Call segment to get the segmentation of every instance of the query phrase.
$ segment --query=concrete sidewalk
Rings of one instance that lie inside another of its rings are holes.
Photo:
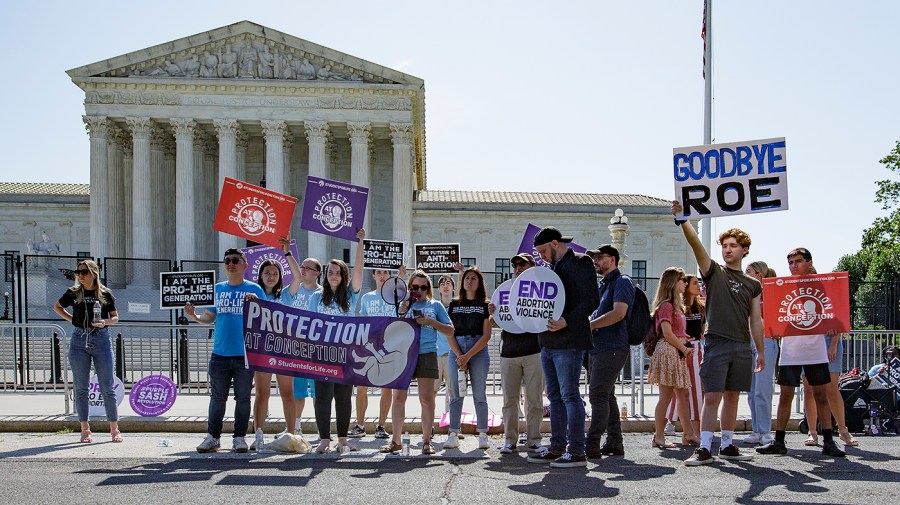
[[[77,417],[73,414],[65,415],[65,398],[62,393],[2,392],[0,396],[0,432],[53,432],[69,429],[77,429]],[[127,433],[143,432],[154,433],[206,433],[209,396],[202,394],[180,394],[172,408],[162,417],[141,417],[131,409],[127,395],[120,406],[120,429]],[[658,395],[645,395],[644,416],[632,415],[623,420],[623,431],[633,433],[648,433],[654,430],[653,412],[656,406]],[[402,430],[421,435],[421,408],[416,395],[411,395],[407,402],[406,411],[407,417]],[[281,401],[273,390],[265,432],[278,433],[284,429],[284,419]],[[739,405],[736,431],[752,431],[746,395],[742,395]],[[373,434],[377,418],[380,395],[370,395],[366,419],[366,431]],[[312,399],[307,399],[302,418],[304,433],[316,433]],[[489,412],[500,423],[503,397],[488,395]],[[225,422],[225,433],[232,431],[234,401],[229,397]],[[102,417],[91,422],[93,431],[104,431],[108,427]],[[787,429],[795,431],[802,416],[795,413]],[[443,399],[439,396],[435,426],[445,409]],[[464,412],[475,412],[470,394],[464,401]],[[631,398],[628,391],[618,399],[620,404],[625,402],[631,411]],[[550,433],[549,418],[543,418],[542,433]],[[463,433],[475,433],[475,426],[463,424]],[[502,425],[489,429],[490,434],[503,434]],[[389,417],[385,425],[388,431],[394,431]],[[446,433],[447,427],[436,427],[436,433]],[[520,419],[520,433],[525,431],[524,419]],[[356,415],[355,396],[353,402],[353,420]],[[773,405],[778,405],[777,393],[773,399]],[[586,408],[590,416],[590,404]]]

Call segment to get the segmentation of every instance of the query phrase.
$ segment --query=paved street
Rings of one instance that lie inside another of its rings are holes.
[[[96,433],[94,444],[78,444],[78,433],[41,434],[1,433],[0,472],[3,476],[3,501],[9,503],[241,503],[292,502],[337,504],[400,503],[526,503],[564,500],[594,501],[614,497],[618,503],[699,503],[710,502],[767,503],[892,503],[897,499],[900,476],[900,437],[860,437],[859,448],[849,448],[846,460],[834,460],[821,456],[817,448],[804,447],[802,434],[788,434],[789,456],[758,456],[754,462],[738,463],[718,462],[707,467],[687,468],[681,464],[691,451],[650,449],[650,434],[626,434],[626,456],[590,461],[587,468],[556,469],[525,462],[525,454],[499,455],[500,437],[491,437],[492,449],[478,451],[476,437],[467,435],[459,449],[440,451],[433,457],[419,456],[421,437],[413,436],[413,457],[386,456],[376,452],[381,442],[369,437],[356,442],[361,450],[344,456],[328,455],[236,454],[226,450],[213,454],[199,454],[193,449],[203,436],[195,434],[128,433],[123,444],[110,444],[108,434]],[[162,437],[170,440],[171,447],[160,446]],[[223,446],[230,447],[230,439],[223,436]]]

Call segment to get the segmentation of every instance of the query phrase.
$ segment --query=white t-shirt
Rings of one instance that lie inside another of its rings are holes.
[[[782,366],[816,364],[828,364],[828,359],[826,341],[823,335],[804,335],[802,336],[791,336],[782,338],[780,359],[778,364]]]

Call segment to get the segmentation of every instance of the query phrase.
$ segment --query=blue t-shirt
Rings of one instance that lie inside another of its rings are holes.
[[[266,296],[262,288],[256,283],[245,280],[240,285],[234,286],[225,281],[215,284],[215,306],[207,310],[216,315],[214,333],[213,353],[222,356],[244,356],[244,350],[243,307],[245,295],[252,294],[264,299]]]
[[[439,301],[432,299],[426,299],[413,304],[406,316],[412,318],[414,317],[413,311],[418,310],[422,311],[423,315],[444,324],[450,324],[451,320],[446,310]],[[433,352],[438,352],[437,339],[438,331],[430,325],[421,325],[419,354],[423,354]],[[447,352],[449,353],[449,344]]]
[[[599,288],[600,302],[598,307],[591,316],[592,320],[613,310],[615,301],[627,304],[630,310],[634,302],[635,288],[632,282],[622,276],[618,269],[614,270],[603,277]],[[628,349],[627,316],[620,321],[612,325],[594,330],[592,336],[593,352]]]
[[[385,302],[379,291],[375,290],[362,295],[359,310],[359,315],[364,316],[374,316],[397,317],[396,308],[393,304],[389,304]]]
[[[289,287],[284,289],[281,294],[281,303],[287,305],[304,310],[315,310],[310,308],[310,301],[313,295],[322,291],[322,287],[320,286],[313,290],[305,289],[301,283],[296,293],[292,298],[289,291]]]
[[[344,311],[338,303],[333,299],[332,304],[327,306],[323,304],[322,299],[323,291],[319,290],[312,295],[309,302],[309,309],[305,309],[311,311],[329,315],[349,316],[353,315],[354,310],[359,299],[359,292],[350,292],[349,306],[349,310]]]

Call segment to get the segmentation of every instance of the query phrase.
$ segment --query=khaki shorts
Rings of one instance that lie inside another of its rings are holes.
[[[436,384],[436,390],[440,388],[441,383],[447,380],[448,376],[448,369],[449,353],[437,357],[438,363],[438,376]]]

